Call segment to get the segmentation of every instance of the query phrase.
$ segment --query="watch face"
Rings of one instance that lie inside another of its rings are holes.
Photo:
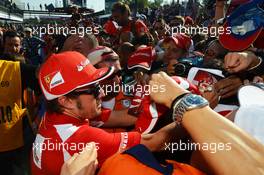
[[[186,102],[188,106],[197,105],[206,103],[206,100],[202,97],[198,95],[192,95],[194,94],[187,96],[185,100],[185,102]]]

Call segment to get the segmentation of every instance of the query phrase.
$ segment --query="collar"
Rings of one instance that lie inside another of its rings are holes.
[[[49,114],[51,113],[45,113],[44,118],[43,116],[43,121],[44,123],[61,124],[65,124],[70,123],[76,125],[78,125],[89,124],[88,120],[83,120],[75,118],[65,114],[59,114],[55,113]]]

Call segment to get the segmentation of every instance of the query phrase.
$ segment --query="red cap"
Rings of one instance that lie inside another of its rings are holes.
[[[94,49],[92,49],[88,55],[88,57],[91,63],[92,64],[94,65],[108,58],[117,59],[119,59],[119,57],[111,48],[104,46],[99,46]]]
[[[141,47],[143,48],[139,48],[129,57],[127,65],[128,69],[132,69],[138,67],[140,67],[149,70],[151,69],[152,62],[154,59],[155,54],[155,50],[150,47]]]
[[[75,89],[90,85],[100,81],[108,77],[113,73],[114,67],[97,69],[92,65],[88,59],[78,52],[69,51],[65,52],[51,55],[47,60],[41,67],[39,73],[39,81],[41,89],[47,100],[51,100],[67,94]]]
[[[228,23],[226,22],[223,27],[225,29],[223,34],[219,35],[219,40],[222,46],[229,50],[230,51],[242,51],[250,47],[251,44],[253,44],[260,34],[262,30],[262,28],[261,28],[257,31],[251,35],[247,37],[242,37],[244,38],[239,39],[232,35],[230,31],[231,29],[230,27],[227,31]]]
[[[166,43],[170,41],[173,41],[176,46],[177,47],[188,51],[191,45],[191,38],[185,34],[178,33],[176,34],[172,37],[173,36],[170,36],[164,39],[165,44]]]
[[[264,41],[263,43],[264,39],[264,30],[262,30],[260,34],[258,36],[253,45],[254,45],[255,48],[262,48],[263,50],[264,46]]]
[[[119,26],[118,25],[115,21],[109,20],[104,24],[104,28],[103,26],[105,32],[110,35],[117,35]]]
[[[185,19],[185,25],[193,25],[194,24],[194,20],[189,16],[186,16]]]

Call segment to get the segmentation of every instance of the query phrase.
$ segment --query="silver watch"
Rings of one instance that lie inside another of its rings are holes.
[[[177,124],[181,124],[183,116],[185,112],[191,110],[204,107],[210,104],[208,102],[206,99],[199,95],[192,94],[188,93],[190,94],[187,94],[179,100],[173,105],[173,116],[172,114],[173,119]]]

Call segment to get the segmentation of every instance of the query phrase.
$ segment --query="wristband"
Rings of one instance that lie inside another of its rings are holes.
[[[173,109],[174,105],[182,98],[187,94],[190,94],[190,92],[185,92],[187,93],[184,93],[176,97],[171,104],[171,109]]]

